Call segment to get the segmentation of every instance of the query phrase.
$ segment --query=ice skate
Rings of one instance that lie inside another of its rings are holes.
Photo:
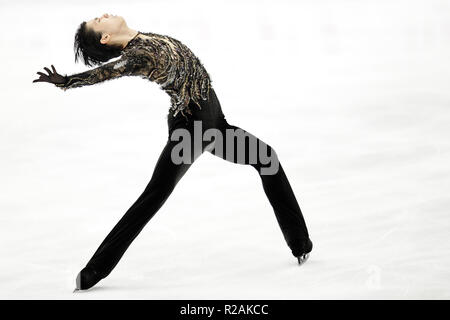
[[[308,260],[313,247],[313,244],[309,238],[305,244],[304,243],[304,248],[303,253],[297,256],[299,266],[305,263]]]
[[[76,281],[76,287],[74,291],[75,292],[79,290],[86,290],[92,287],[98,283],[102,278],[93,268],[89,267],[85,267],[77,276]]]
[[[298,264],[301,265],[307,261],[310,255],[309,253],[304,253],[306,254],[303,254],[297,257],[298,260]]]

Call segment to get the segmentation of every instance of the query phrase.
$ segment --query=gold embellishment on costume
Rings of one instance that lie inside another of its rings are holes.
[[[186,45],[171,37],[152,33],[139,32],[143,37],[135,36],[122,51],[122,56],[116,61],[104,64],[100,67],[67,77],[67,83],[60,88],[64,89],[73,88],[89,85],[124,76],[140,76],[156,83],[170,96],[171,108],[175,117],[179,112],[184,116],[193,113],[189,106],[191,101],[201,110],[200,100],[208,100],[209,90],[212,86],[210,77],[200,61]]]

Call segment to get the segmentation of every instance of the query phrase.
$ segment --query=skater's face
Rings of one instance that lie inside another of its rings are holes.
[[[119,34],[126,26],[126,23],[123,17],[120,16],[107,14],[106,13],[89,21],[85,24],[87,28],[103,35],[100,41],[103,44],[108,44],[114,36]]]

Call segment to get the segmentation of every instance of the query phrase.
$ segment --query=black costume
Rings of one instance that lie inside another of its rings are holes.
[[[139,76],[156,82],[170,95],[172,104],[168,116],[168,140],[156,164],[151,180],[141,195],[104,240],[77,279],[78,288],[88,288],[110,273],[135,238],[168,198],[178,182],[188,170],[192,163],[175,164],[171,158],[172,148],[179,142],[170,140],[172,132],[178,128],[185,128],[192,134],[194,130],[194,121],[202,121],[202,133],[209,128],[217,128],[226,138],[225,129],[240,129],[227,123],[218,99],[211,85],[210,77],[198,59],[185,45],[172,38],[151,33],[139,33],[148,37],[144,39],[137,36],[132,39],[124,49],[120,59],[105,64],[95,69],[66,77],[65,83],[56,85],[63,89],[74,88],[124,76]],[[262,182],[263,188],[274,210],[276,217],[285,239],[295,257],[312,251],[312,245],[302,213],[281,164],[280,163],[276,174],[262,175],[260,169],[265,165],[258,160],[257,163],[250,163],[248,154],[250,151],[246,143],[245,164],[249,164],[259,172]],[[193,154],[193,161],[205,151],[209,151],[210,143],[203,141],[201,151]],[[271,151],[275,152],[272,148],[252,135],[246,132]],[[234,158],[233,162],[240,163]]]

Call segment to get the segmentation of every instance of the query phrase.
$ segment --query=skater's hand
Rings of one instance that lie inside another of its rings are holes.
[[[62,76],[63,75],[58,74],[54,66],[52,64],[51,66],[53,72],[49,69],[45,67],[44,66],[45,71],[49,74],[46,74],[42,72],[37,72],[37,73],[40,77],[37,79],[33,80],[33,83],[38,82],[48,82],[57,85],[62,85],[66,83],[66,77]]]

